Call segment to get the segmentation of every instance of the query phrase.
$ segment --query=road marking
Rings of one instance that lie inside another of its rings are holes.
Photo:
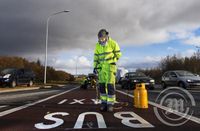
[[[122,120],[121,123],[122,123],[127,126],[129,127],[136,128],[153,128],[154,126],[135,113],[133,112],[118,112],[114,114],[115,117]],[[139,124],[138,122],[134,123],[135,122],[129,122],[132,121],[139,121]],[[123,115],[128,115],[128,117],[126,116]]]
[[[163,90],[148,90],[148,92],[157,93],[159,93]],[[200,90],[186,90],[193,93],[200,93]]]
[[[66,99],[65,99],[61,101],[57,104],[62,104],[66,102],[68,100]]]
[[[69,115],[69,113],[63,112],[57,112],[49,114],[48,114],[45,116],[43,117],[47,120],[50,120],[56,122],[52,124],[48,124],[40,123],[35,124],[35,128],[40,129],[51,129],[59,126],[63,124],[64,123],[64,119],[63,121],[62,119],[53,117],[54,115],[58,115],[65,116]]]
[[[171,113],[172,113],[181,117],[183,117],[196,123],[200,124],[200,119],[196,117],[188,115],[186,115],[183,113],[173,110],[172,111]],[[163,110],[167,111],[171,110],[170,108],[163,106],[153,102],[149,101],[149,104],[155,107],[157,107]],[[118,90],[115,90],[118,92],[124,95],[126,95],[130,97],[134,98],[134,96],[130,94],[128,94],[122,91]]]
[[[106,124],[102,115],[102,114],[95,112],[88,112],[80,114],[75,124],[74,129],[81,129],[83,127],[83,123],[85,118],[85,116],[90,114],[91,116],[91,114],[96,116],[98,125],[98,128],[107,128]]]
[[[191,90],[187,90],[190,92],[195,93],[200,93],[200,91]]]
[[[8,106],[6,105],[2,105],[4,106],[0,106],[0,109]]]
[[[75,101],[70,103],[71,104],[76,104],[74,103],[84,104],[82,101],[86,100],[84,99],[78,100],[76,99],[72,99]]]
[[[101,100],[97,99],[91,99],[94,103],[95,104],[101,104]]]
[[[41,103],[42,102],[46,101],[59,96],[72,91],[77,89],[81,87],[78,87],[80,86],[76,87],[72,89],[66,91],[59,94],[54,95],[44,99],[37,101],[33,103],[31,103],[18,107],[11,109],[1,112],[0,113],[0,117],[4,116],[17,111],[21,110],[34,105],[37,104]]]

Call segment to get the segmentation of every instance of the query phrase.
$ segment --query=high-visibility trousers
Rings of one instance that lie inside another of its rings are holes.
[[[115,78],[116,80],[115,75],[116,65],[112,65],[106,64],[101,67],[103,67],[99,73],[98,75],[99,81],[99,86],[100,98],[103,105],[103,103],[106,104],[111,104],[113,105],[116,99],[115,92]]]

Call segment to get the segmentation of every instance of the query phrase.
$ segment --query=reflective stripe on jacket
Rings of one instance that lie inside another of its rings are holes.
[[[104,46],[103,46],[98,43],[97,42],[96,47],[94,53],[94,68],[98,69],[102,68],[102,64],[112,64],[114,65],[118,60],[121,56],[121,52],[119,46],[115,41],[110,38],[109,38],[106,45]]]

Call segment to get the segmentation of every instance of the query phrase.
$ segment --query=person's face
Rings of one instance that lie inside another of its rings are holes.
[[[108,37],[106,36],[102,37],[99,38],[99,43],[103,45],[105,45],[108,39]]]

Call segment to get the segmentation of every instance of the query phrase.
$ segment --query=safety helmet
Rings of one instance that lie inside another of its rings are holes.
[[[101,29],[98,33],[98,38],[99,44],[102,44],[100,45],[105,46],[108,40],[108,34],[109,34],[105,29]]]
[[[108,36],[109,32],[107,31],[105,30],[107,29],[101,29],[98,33],[98,38],[104,37]]]

